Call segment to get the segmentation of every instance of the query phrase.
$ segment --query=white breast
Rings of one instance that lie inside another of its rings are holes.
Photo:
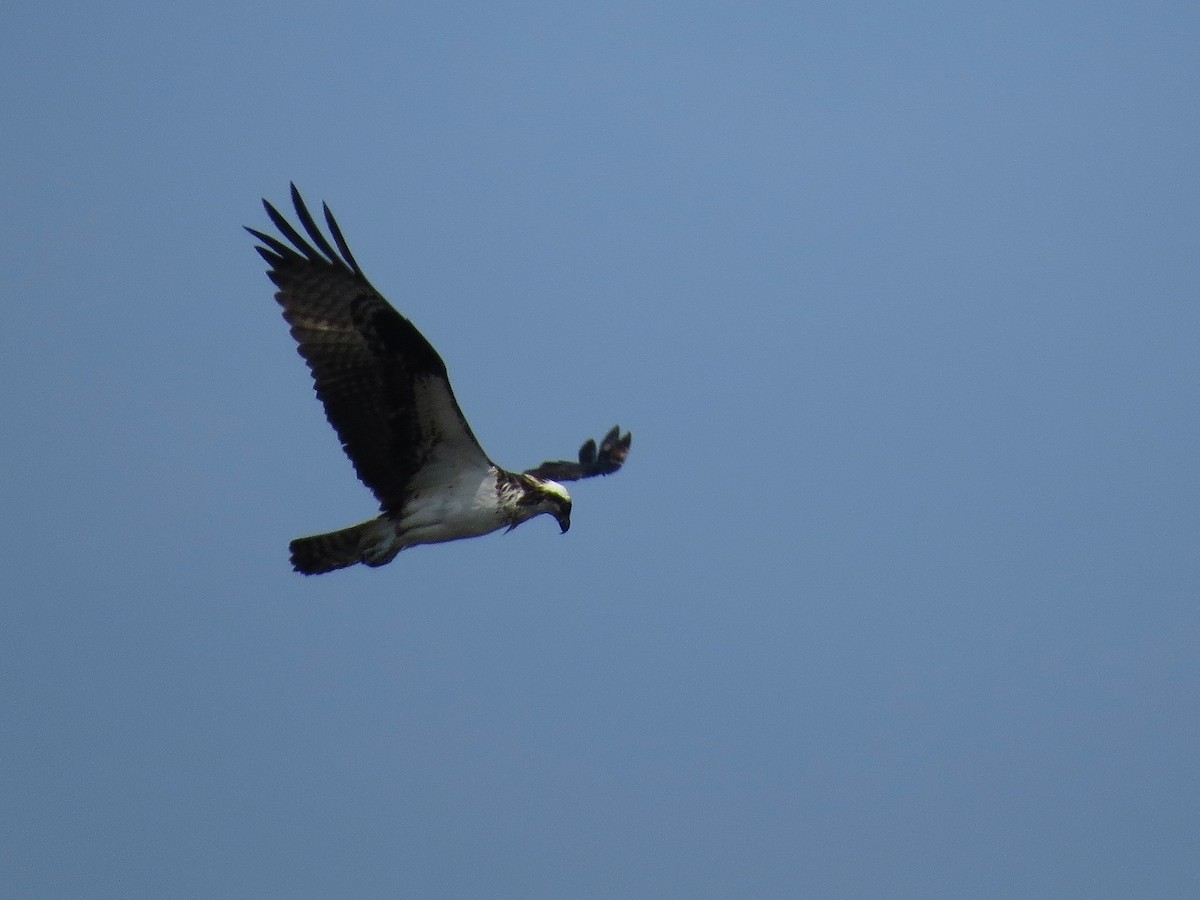
[[[422,490],[406,503],[402,511],[399,527],[404,545],[440,542],[483,535],[507,526],[511,520],[498,502],[496,470],[491,468],[481,475],[477,472],[456,474],[450,483]]]

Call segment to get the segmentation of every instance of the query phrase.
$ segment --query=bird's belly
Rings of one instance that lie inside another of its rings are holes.
[[[508,520],[495,503],[487,503],[485,492],[476,490],[464,491],[451,491],[433,496],[417,495],[405,505],[399,525],[405,545],[441,542],[484,535],[508,525]]]

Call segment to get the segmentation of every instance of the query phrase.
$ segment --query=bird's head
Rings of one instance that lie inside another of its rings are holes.
[[[563,534],[570,528],[570,518],[572,507],[572,500],[566,489],[559,483],[546,479],[541,479],[534,476],[525,476],[529,489],[527,496],[533,503],[536,510],[535,515],[546,513],[552,515],[558,523]]]

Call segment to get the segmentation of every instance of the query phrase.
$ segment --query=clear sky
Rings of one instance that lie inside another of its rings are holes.
[[[377,3],[39,4],[15,0],[0,15],[0,405],[0,530],[0,895],[7,897],[498,897],[1142,898],[1200,896],[1200,7],[1193,2]],[[260,196],[284,204],[293,178],[312,202],[329,201],[369,278],[443,353],[463,408],[492,458],[515,469],[564,455],[618,422],[635,434],[629,465],[613,478],[578,484],[570,534],[544,517],[507,535],[405,552],[391,566],[304,579],[288,569],[288,539],[355,523],[375,513],[315,400],[245,226],[266,227]]]

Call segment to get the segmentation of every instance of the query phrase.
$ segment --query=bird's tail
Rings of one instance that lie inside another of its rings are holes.
[[[308,575],[319,574],[347,567],[362,562],[369,566],[380,566],[392,561],[401,548],[394,526],[383,516],[341,530],[295,539],[289,545],[291,562],[295,571]]]

